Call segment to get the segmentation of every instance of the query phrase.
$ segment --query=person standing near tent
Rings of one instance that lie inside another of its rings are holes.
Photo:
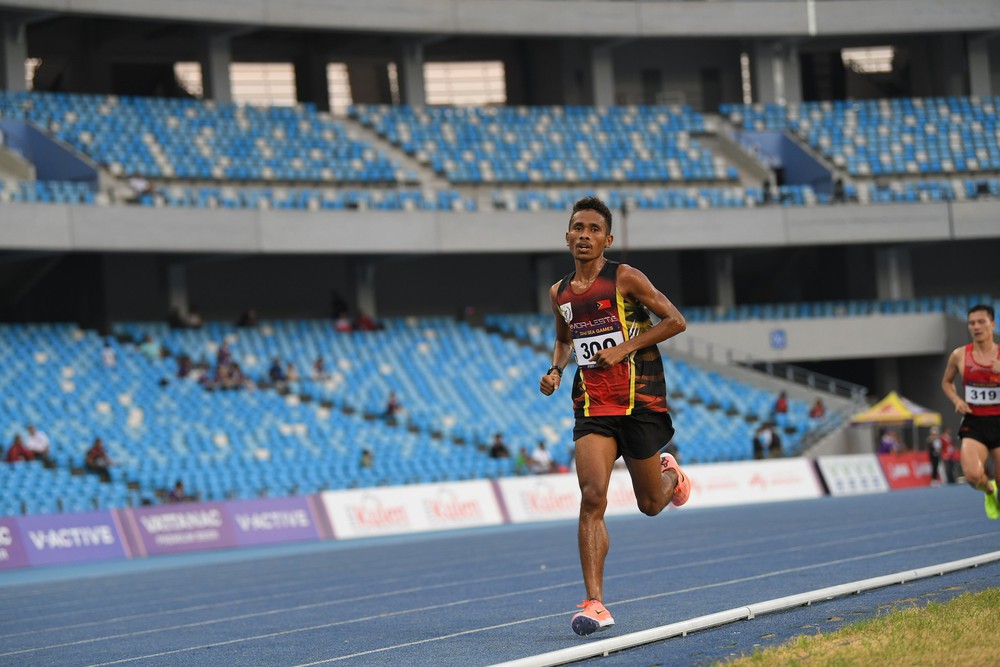
[[[942,390],[955,407],[955,411],[963,417],[958,433],[961,443],[961,464],[964,476],[971,486],[985,494],[985,511],[990,520],[1000,518],[1000,501],[997,496],[997,485],[986,470],[987,459],[992,458],[994,473],[1000,468],[1000,348],[994,340],[995,314],[993,307],[985,304],[976,304],[967,311],[967,323],[972,342],[957,348],[950,354],[941,382]],[[964,396],[960,396],[956,390],[954,380],[961,374]]]

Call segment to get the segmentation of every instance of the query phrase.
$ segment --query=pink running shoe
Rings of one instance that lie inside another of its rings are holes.
[[[582,636],[588,635],[596,631],[603,630],[613,626],[615,622],[610,613],[604,606],[602,602],[595,599],[589,599],[576,606],[584,610],[574,615],[571,622],[571,626],[575,633]]]
[[[685,504],[689,498],[691,487],[690,480],[678,465],[674,457],[668,453],[661,454],[661,472],[673,468],[678,476],[678,481],[673,494],[672,504],[679,507]]]

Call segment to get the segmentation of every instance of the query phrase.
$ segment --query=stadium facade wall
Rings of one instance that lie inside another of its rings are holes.
[[[738,2],[656,2],[645,0],[484,0],[426,0],[416,3],[405,0],[373,0],[362,4],[347,0],[217,0],[210,2],[183,0],[167,3],[150,0],[3,0],[0,7],[153,19],[174,19],[231,24],[236,23],[281,27],[302,27],[406,33],[497,34],[551,36],[555,35],[644,37],[648,36],[737,35],[745,36],[884,33],[962,30],[984,30],[1000,28],[1000,11],[992,0],[907,0],[905,13],[900,13],[898,0],[823,0],[813,3],[784,0],[746,0]]]
[[[31,250],[231,253],[317,253],[347,254],[400,253],[550,252],[559,249],[565,216],[558,212],[530,213],[502,212],[392,212],[340,213],[261,210],[230,210],[6,204],[0,223],[0,249]],[[627,238],[630,249],[655,249],[770,247],[827,244],[853,244],[1000,238],[1000,201],[982,201],[911,205],[848,206],[649,211],[636,211],[629,216]]]

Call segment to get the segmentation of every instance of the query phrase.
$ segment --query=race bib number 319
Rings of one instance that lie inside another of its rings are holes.
[[[586,367],[595,365],[594,356],[601,350],[613,347],[624,342],[624,337],[621,331],[616,331],[608,333],[574,339],[574,346],[578,365]]]
[[[1000,387],[987,387],[965,386],[965,400],[968,405],[989,405],[1000,404]]]

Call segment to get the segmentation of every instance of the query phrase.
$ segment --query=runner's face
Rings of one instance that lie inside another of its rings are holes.
[[[613,235],[607,233],[608,229],[605,218],[599,212],[589,209],[585,209],[574,214],[571,219],[569,229],[566,234],[566,242],[575,259],[582,260],[596,259],[601,256],[606,248],[610,247],[613,240]]]
[[[986,311],[978,310],[968,314],[968,326],[970,334],[974,341],[981,342],[991,340],[994,329],[994,323]]]

